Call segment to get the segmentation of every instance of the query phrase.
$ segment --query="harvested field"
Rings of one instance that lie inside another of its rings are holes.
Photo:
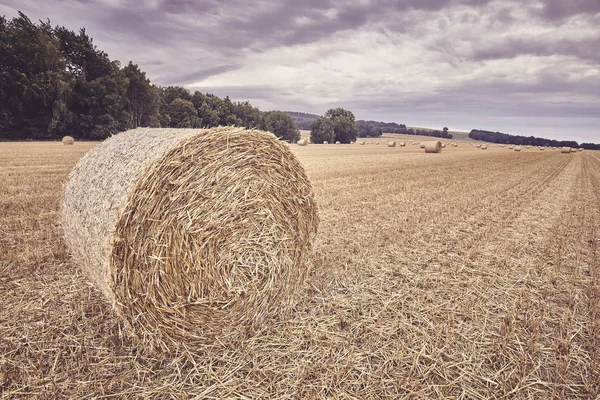
[[[587,151],[566,157],[557,152],[528,151],[514,152],[494,146],[483,152],[472,146],[449,147],[433,158],[417,146],[290,146],[305,168],[313,184],[321,222],[311,258],[311,272],[294,305],[295,312],[286,319],[262,326],[253,336],[206,345],[185,354],[167,354],[141,349],[120,334],[123,328],[106,301],[68,257],[59,222],[59,207],[63,183],[77,160],[95,144],[77,141],[72,147],[56,143],[0,143],[0,358],[0,398],[532,398],[597,399],[600,389],[600,152]]]

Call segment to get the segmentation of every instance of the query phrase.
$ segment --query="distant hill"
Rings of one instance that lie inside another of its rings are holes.
[[[299,129],[304,130],[310,130],[311,125],[316,119],[321,116],[313,114],[298,112],[284,111],[292,117],[295,123]]]

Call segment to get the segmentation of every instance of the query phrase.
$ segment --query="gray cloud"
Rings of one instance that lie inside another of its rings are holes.
[[[306,0],[262,0],[251,2],[240,0],[157,0],[145,2],[130,2],[123,0],[1,0],[0,11],[13,18],[18,8],[34,19],[50,18],[52,23],[76,30],[84,26],[99,48],[124,64],[131,60],[142,68],[153,82],[163,85],[183,85],[238,100],[249,100],[262,108],[276,108],[321,113],[329,106],[346,106],[356,111],[360,118],[378,118],[411,124],[410,118],[441,125],[445,119],[458,126],[487,128],[479,123],[487,121],[501,127],[503,118],[513,121],[507,127],[516,127],[519,119],[530,128],[535,117],[542,128],[548,119],[589,119],[600,125],[600,53],[600,2],[596,0],[540,0],[524,3],[518,0]]]
[[[542,9],[542,16],[551,20],[559,20],[571,17],[572,16],[580,14],[596,14],[600,13],[600,2],[597,0],[543,0],[544,5]]]

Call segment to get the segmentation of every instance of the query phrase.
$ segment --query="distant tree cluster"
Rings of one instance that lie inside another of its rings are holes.
[[[111,61],[106,53],[98,49],[83,28],[77,33],[62,27],[52,27],[49,21],[36,24],[21,12],[10,21],[0,16],[0,140],[21,140],[25,139],[50,140],[72,135],[79,139],[103,139],[120,131],[141,126],[160,127],[193,128],[233,125],[269,130],[283,140],[298,141],[300,134],[292,118],[284,112],[274,111],[262,112],[248,102],[233,102],[227,97],[223,99],[211,94],[193,93],[182,87],[162,87],[152,84],[141,69],[131,62],[122,69],[118,61]]]
[[[358,135],[354,114],[350,111],[341,108],[329,109],[323,116],[316,119],[311,125],[311,143],[322,143],[325,141],[332,143],[338,141],[346,144],[355,141]]]
[[[448,127],[441,131],[437,130],[407,128],[405,124],[400,124],[393,122],[385,122],[369,120],[356,120],[356,126],[359,137],[378,137],[385,133],[392,133],[412,135],[430,136],[451,139],[454,137],[448,131]],[[292,117],[297,126],[301,129],[311,129],[312,124],[320,117],[318,115],[306,113],[285,111]]]
[[[473,139],[495,143],[521,145],[542,146],[561,147],[565,146],[570,147],[580,147],[591,150],[600,150],[600,145],[592,143],[584,143],[580,145],[575,141],[561,141],[550,139],[540,138],[532,136],[527,137],[523,136],[507,134],[499,132],[495,132],[473,129],[468,136]]]

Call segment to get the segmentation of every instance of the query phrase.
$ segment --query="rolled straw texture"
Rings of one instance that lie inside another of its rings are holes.
[[[73,145],[75,142],[74,138],[70,136],[64,136],[62,139],[63,146],[64,145]]]
[[[561,153],[570,153],[571,151],[571,147],[565,147],[567,146],[561,148]]]
[[[439,141],[427,141],[429,142],[424,142],[424,148],[426,153],[440,153],[442,150],[441,142]]]
[[[168,349],[197,342],[206,343],[258,327],[269,319],[286,313],[290,308],[291,300],[306,274],[305,259],[317,230],[318,218],[312,187],[302,167],[286,145],[269,133],[230,127],[220,127],[206,130],[182,129],[136,129],[113,136],[87,153],[74,168],[66,185],[62,209],[62,223],[68,248],[74,260],[114,307],[131,336],[147,345]]]

